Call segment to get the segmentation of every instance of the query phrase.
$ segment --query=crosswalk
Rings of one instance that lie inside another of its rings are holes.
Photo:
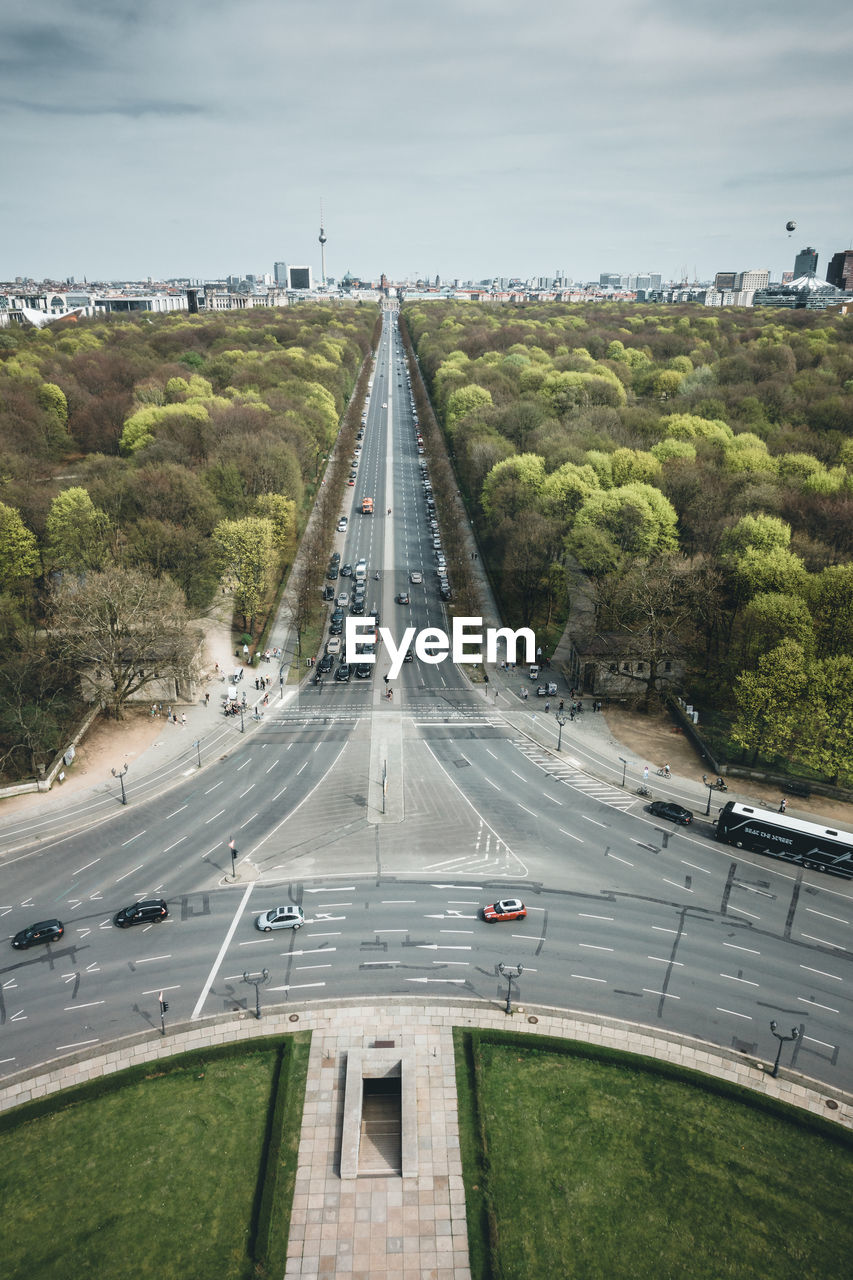
[[[525,737],[515,737],[509,740],[529,761],[544,772],[571,787],[609,806],[622,811],[627,811],[634,802],[635,797],[621,789],[600,780],[567,763],[555,758],[553,755]]]

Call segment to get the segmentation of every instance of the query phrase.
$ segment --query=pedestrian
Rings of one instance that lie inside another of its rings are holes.
[[[219,663],[217,661],[215,664],[215,673],[219,673],[220,669]]]
[[[210,694],[209,692],[205,692],[205,706],[209,705],[210,698]]]
[[[185,713],[181,713],[181,724],[185,729],[187,722],[187,718]]]
[[[549,714],[550,708],[550,701],[546,701],[545,706],[545,712]]]
[[[786,811],[787,805],[787,800],[783,797],[780,803],[779,808],[779,813],[783,815]]]
[[[249,649],[248,645],[244,642],[243,649],[243,653],[244,659],[248,659],[249,655]]]
[[[563,712],[564,708],[564,700],[561,698],[559,702],[559,706],[558,708],[560,712]]]
[[[259,688],[259,679],[257,676],[255,679],[255,687],[257,691]]]
[[[649,778],[649,767],[646,765],[643,770],[643,778],[644,782],[647,782]]]
[[[162,711],[162,704],[158,703],[157,706],[157,714],[158,718],[161,715]]]
[[[574,721],[575,715],[575,710],[573,702],[570,707],[570,721]]]
[[[152,704],[151,710],[150,715],[151,713],[152,718],[156,716],[156,704]]]
[[[263,701],[262,699],[263,706],[267,706],[269,702],[269,695],[265,694]]]
[[[168,706],[167,711],[167,719],[171,724],[172,716],[172,710],[171,706]]]

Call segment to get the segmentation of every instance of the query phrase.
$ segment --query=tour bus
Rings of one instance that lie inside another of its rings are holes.
[[[374,513],[374,501],[372,497],[363,497],[361,505],[361,512],[365,515]]]
[[[716,832],[717,838],[735,846],[795,863],[809,869],[828,872],[848,877],[853,876],[853,833],[839,828],[830,828],[818,822],[807,821],[729,800],[720,812]]]

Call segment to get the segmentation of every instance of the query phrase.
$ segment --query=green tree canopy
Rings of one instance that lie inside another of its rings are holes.
[[[74,486],[58,494],[52,503],[46,521],[45,561],[48,568],[76,571],[102,569],[108,556],[109,521],[105,513],[95,507],[87,490],[81,487]]]
[[[632,483],[615,489],[594,491],[584,502],[576,515],[575,530],[591,525],[605,532],[622,551],[647,557],[667,554],[677,549],[677,514],[668,499],[658,490],[646,484]]]
[[[545,480],[544,462],[539,455],[527,453],[510,457],[496,464],[489,473],[484,483],[481,499],[484,513],[493,526],[505,519],[513,519],[537,504],[544,486]]]
[[[235,584],[235,607],[243,615],[244,628],[250,629],[267,593],[275,539],[275,526],[271,519],[252,516],[237,520],[221,521],[214,530],[213,537],[220,550],[223,566],[233,577]]]
[[[35,536],[25,525],[17,509],[0,502],[0,592],[18,592],[30,583],[40,572],[40,560]]]

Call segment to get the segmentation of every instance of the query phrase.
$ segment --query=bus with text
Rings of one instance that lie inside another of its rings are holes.
[[[807,821],[730,800],[720,812],[716,830],[717,839],[740,848],[792,862],[805,868],[849,877],[853,876],[853,833],[816,822]]]

